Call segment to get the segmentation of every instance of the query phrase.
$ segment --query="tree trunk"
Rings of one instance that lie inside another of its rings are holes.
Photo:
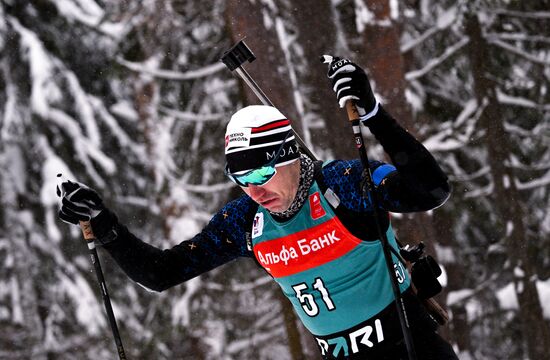
[[[230,0],[226,4],[226,20],[228,29],[234,44],[244,38],[249,47],[256,56],[256,60],[251,63],[246,63],[242,66],[247,70],[275,106],[285,115],[293,121],[293,126],[296,130],[300,130],[298,112],[295,106],[292,91],[292,84],[285,69],[284,54],[279,44],[278,37],[273,25],[268,28],[264,26],[264,16],[269,9],[262,6],[261,2],[254,2]],[[250,104],[262,104],[245,84],[241,83],[245,96],[245,103]]]
[[[399,49],[399,33],[396,25],[388,26],[383,24],[390,23],[390,7],[389,0],[367,0],[367,7],[374,14],[375,20],[367,26],[362,34],[362,48],[358,50],[358,60],[368,68],[370,77],[374,84],[374,91],[382,96],[381,101],[386,109],[405,127],[414,132],[415,126],[410,109],[405,99],[405,92],[406,82],[404,76],[404,61]]]
[[[416,137],[417,131],[417,123],[419,119],[415,119],[406,100],[405,93],[406,84],[405,75],[405,61],[400,51],[399,42],[400,35],[397,24],[390,26],[386,25],[392,22],[390,14],[390,4],[388,0],[366,0],[367,7],[374,15],[374,20],[365,26],[362,36],[361,48],[354,49],[357,53],[358,63],[366,66],[374,90],[385,109],[404,127]],[[401,218],[392,220],[400,239],[403,243],[416,244],[422,241],[426,244],[429,253],[437,258],[435,246],[441,238],[452,242],[448,230],[435,227],[433,216],[423,211],[423,213],[403,214]],[[445,298],[440,295],[437,300],[444,306]],[[457,280],[458,276],[450,276],[451,279]],[[446,332],[448,328],[444,328],[442,332]]]
[[[404,76],[404,62],[399,49],[399,34],[396,26],[379,25],[390,21],[390,6],[388,0],[370,0],[366,2],[370,11],[374,13],[375,19],[372,24],[366,26],[362,35],[362,49],[357,49],[358,53],[357,58],[358,62],[366,67],[374,90],[385,109],[389,111],[397,120],[404,127],[414,135],[416,131],[416,125],[409,107],[405,99],[405,91],[406,84]],[[436,239],[431,217],[425,213],[403,215],[402,219],[396,221],[399,225],[399,233],[404,235],[400,239],[407,243],[416,244],[423,240],[432,250]]]
[[[303,77],[304,88],[310,115],[324,119],[325,128],[319,130],[315,139],[314,144],[322,149],[331,149],[335,158],[344,159],[357,158],[357,151],[352,145],[353,135],[347,119],[345,110],[339,108],[336,96],[331,87],[331,82],[326,76],[328,69],[327,65],[320,63],[320,56],[326,54],[343,57],[345,54],[334,53],[338,48],[336,41],[335,11],[330,0],[305,0],[293,2],[293,14],[298,32],[298,42],[303,48],[307,74]],[[321,30],[324,36],[318,36]]]
[[[276,32],[273,26],[266,28],[263,21],[265,9],[260,2],[253,3],[246,1],[246,10],[242,9],[244,4],[237,0],[229,0],[226,4],[226,23],[234,44],[245,37],[246,43],[258,59],[251,63],[247,63],[243,66],[250,74],[277,108],[288,118],[292,120],[294,130],[300,130],[300,121],[292,94],[292,84],[285,70],[284,54],[280,46]],[[284,322],[288,339],[288,345],[292,360],[302,360],[306,358],[302,347],[302,337],[297,327],[297,319],[292,307],[286,298],[281,295],[276,297],[280,302],[283,313]],[[262,104],[245,84],[241,82],[242,96],[245,104]]]
[[[447,285],[438,297],[443,302],[451,291],[459,290],[464,288],[464,280],[466,278],[465,270],[461,262],[455,254],[460,247],[450,229],[454,229],[454,219],[451,212],[436,212],[433,217],[435,226],[439,235],[438,240],[439,248],[446,252],[449,251],[451,256],[445,256],[439,257],[438,261],[445,269],[447,276]],[[464,303],[460,302],[449,307],[451,320],[448,327],[441,328],[441,333],[457,346],[460,352],[469,352],[471,348],[470,328],[468,320],[467,311]]]
[[[526,205],[521,203],[521,197],[515,185],[513,169],[505,166],[510,154],[508,137],[503,124],[504,117],[497,100],[493,82],[485,75],[490,74],[489,54],[488,49],[489,45],[483,37],[479,21],[477,15],[471,15],[466,22],[466,31],[470,39],[468,54],[472,69],[475,95],[480,106],[486,105],[480,118],[481,126],[485,132],[485,138],[488,154],[488,164],[491,170],[492,180],[494,187],[493,198],[495,209],[502,220],[502,225],[512,229],[507,235],[506,244],[510,256],[511,268],[514,272],[515,287],[518,298],[519,308],[519,319],[526,344],[527,354],[530,359],[543,359],[548,357],[548,349],[550,345],[550,331],[544,318],[538,292],[536,286],[537,278],[533,263],[529,258],[530,245],[526,232],[524,220],[526,214],[524,209]]]
[[[399,34],[396,26],[378,25],[390,22],[390,6],[388,0],[370,0],[366,2],[370,11],[374,13],[375,19],[372,24],[366,26],[362,35],[362,49],[357,49],[358,53],[357,57],[358,63],[364,65],[367,69],[375,92],[380,95],[379,99],[384,107],[388,111],[397,119],[399,123],[414,135],[416,131],[416,126],[410,109],[405,99],[405,86],[406,88],[404,62],[399,49]],[[416,244],[423,240],[433,251],[433,246],[437,241],[436,231],[430,215],[426,213],[418,213],[416,214],[404,214],[403,218],[395,221],[399,226],[399,233],[404,235],[400,239],[407,243]]]

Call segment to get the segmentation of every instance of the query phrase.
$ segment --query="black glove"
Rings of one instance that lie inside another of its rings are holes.
[[[375,115],[378,110],[378,103],[374,95],[370,85],[369,80],[364,70],[356,64],[347,59],[342,59],[335,57],[330,64],[327,75],[332,81],[333,89],[337,96],[338,101],[341,108],[345,107],[346,100],[354,100],[362,121],[364,121]]]
[[[62,198],[62,206],[58,214],[59,218],[66,223],[77,224],[81,221],[89,221],[98,216],[100,212],[105,209],[103,202],[98,193],[84,185],[76,182],[73,182],[66,180],[56,187],[57,195]]]

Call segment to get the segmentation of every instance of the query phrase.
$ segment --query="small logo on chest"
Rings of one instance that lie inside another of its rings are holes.
[[[253,223],[252,233],[251,238],[255,238],[262,235],[263,231],[264,222],[263,213],[257,213],[254,218]]]
[[[326,212],[323,207],[320,200],[320,196],[319,192],[315,192],[309,196],[309,200],[311,219],[316,220],[326,215]]]

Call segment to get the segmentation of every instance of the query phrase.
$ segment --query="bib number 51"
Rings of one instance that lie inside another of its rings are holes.
[[[319,307],[316,302],[314,295],[310,293],[304,292],[308,290],[308,285],[305,283],[301,283],[291,286],[295,292],[297,298],[302,306],[303,309],[306,314],[311,317],[318,315],[319,311]],[[313,289],[317,290],[321,294],[323,302],[328,310],[331,311],[335,309],[335,306],[332,300],[328,291],[324,285],[322,278],[316,278],[313,284]]]

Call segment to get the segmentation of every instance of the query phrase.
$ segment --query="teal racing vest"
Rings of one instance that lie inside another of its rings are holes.
[[[320,190],[318,185],[315,181],[309,192],[309,198],[299,212],[287,222],[276,222],[267,210],[260,206],[255,214],[251,236],[254,255],[261,266],[273,277],[292,304],[297,314],[307,329],[314,335],[324,337],[344,331],[375,317],[394,300],[391,284],[383,253],[381,240],[363,241],[349,232],[339,220]],[[393,261],[401,293],[410,286],[410,279],[405,267],[393,253]],[[386,232],[389,243],[394,249],[399,250],[390,224]],[[378,341],[383,340],[381,324],[377,322]]]

